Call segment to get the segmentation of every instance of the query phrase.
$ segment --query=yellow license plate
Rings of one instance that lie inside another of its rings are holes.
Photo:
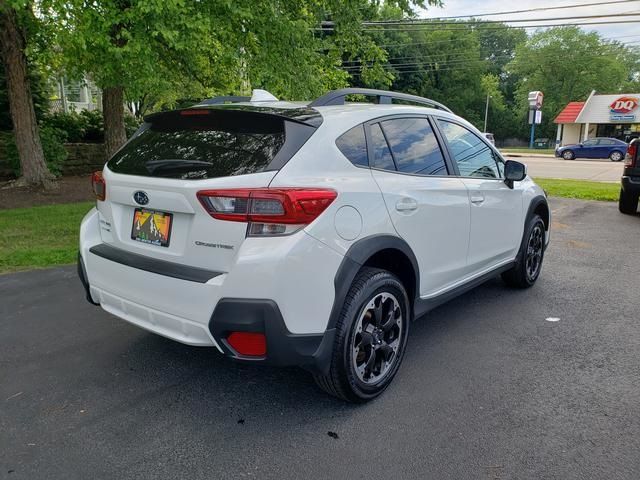
[[[172,214],[170,213],[156,211],[140,208],[136,208],[134,212],[131,236],[133,240],[148,244],[164,247],[169,247],[172,223]]]

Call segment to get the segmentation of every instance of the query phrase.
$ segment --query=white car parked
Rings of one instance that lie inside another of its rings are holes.
[[[436,101],[404,94],[366,89],[335,90],[306,105],[279,101],[266,92],[257,91],[252,98],[221,97],[187,109],[154,114],[92,180],[98,203],[83,219],[80,236],[79,272],[89,300],[114,315],[150,331],[190,345],[212,346],[229,357],[278,365],[298,365],[312,372],[319,386],[334,396],[359,403],[376,397],[390,384],[403,358],[411,321],[443,302],[499,274],[510,286],[530,287],[538,278],[549,237],[550,213],[544,192],[527,176],[524,164],[505,160],[477,129]],[[355,93],[375,98],[376,104],[347,104],[344,98]]]

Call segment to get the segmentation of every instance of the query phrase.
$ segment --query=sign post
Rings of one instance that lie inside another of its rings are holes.
[[[543,101],[543,93],[540,91],[533,91],[528,93],[529,111],[529,123],[531,126],[529,148],[533,149],[534,142],[535,138],[535,125],[541,123],[541,109]]]
[[[529,149],[533,149],[534,144],[535,128],[535,122],[529,122],[531,123],[530,136]],[[532,113],[535,111],[531,110],[530,113]],[[534,115],[530,115],[530,117],[532,116]]]

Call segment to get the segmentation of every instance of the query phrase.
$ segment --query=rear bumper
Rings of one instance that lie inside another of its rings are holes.
[[[284,366],[298,366],[314,372],[324,372],[328,366],[335,336],[335,329],[331,328],[320,334],[296,335],[288,331],[277,304],[271,300],[260,300],[223,298],[219,301],[211,318],[209,325],[210,332],[223,352],[228,356],[240,360],[257,361],[271,365]],[[265,357],[245,357],[237,353],[228,343],[226,339],[231,332],[256,332],[265,334],[267,345]]]
[[[248,360],[277,365],[294,365],[318,371],[333,343],[333,331],[327,328],[335,293],[333,284],[325,279],[334,277],[343,257],[305,233],[288,243],[281,241],[266,245],[264,255],[259,244],[248,242],[239,249],[238,257],[231,272],[215,272],[192,267],[176,269],[182,265],[160,261],[116,248],[104,243],[100,237],[97,212],[92,211],[84,219],[81,228],[78,272],[90,302],[99,305],[108,312],[137,326],[185,344],[200,346],[214,346],[225,355],[241,360]],[[228,334],[234,331],[263,332],[267,339],[267,354],[264,358],[244,357],[236,354],[226,342]],[[310,257],[313,261],[313,274],[300,265]]]

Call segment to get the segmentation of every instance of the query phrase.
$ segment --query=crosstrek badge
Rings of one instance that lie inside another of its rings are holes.
[[[629,113],[636,109],[639,103],[639,99],[635,97],[625,96],[617,99],[609,106],[612,113],[624,114]]]

